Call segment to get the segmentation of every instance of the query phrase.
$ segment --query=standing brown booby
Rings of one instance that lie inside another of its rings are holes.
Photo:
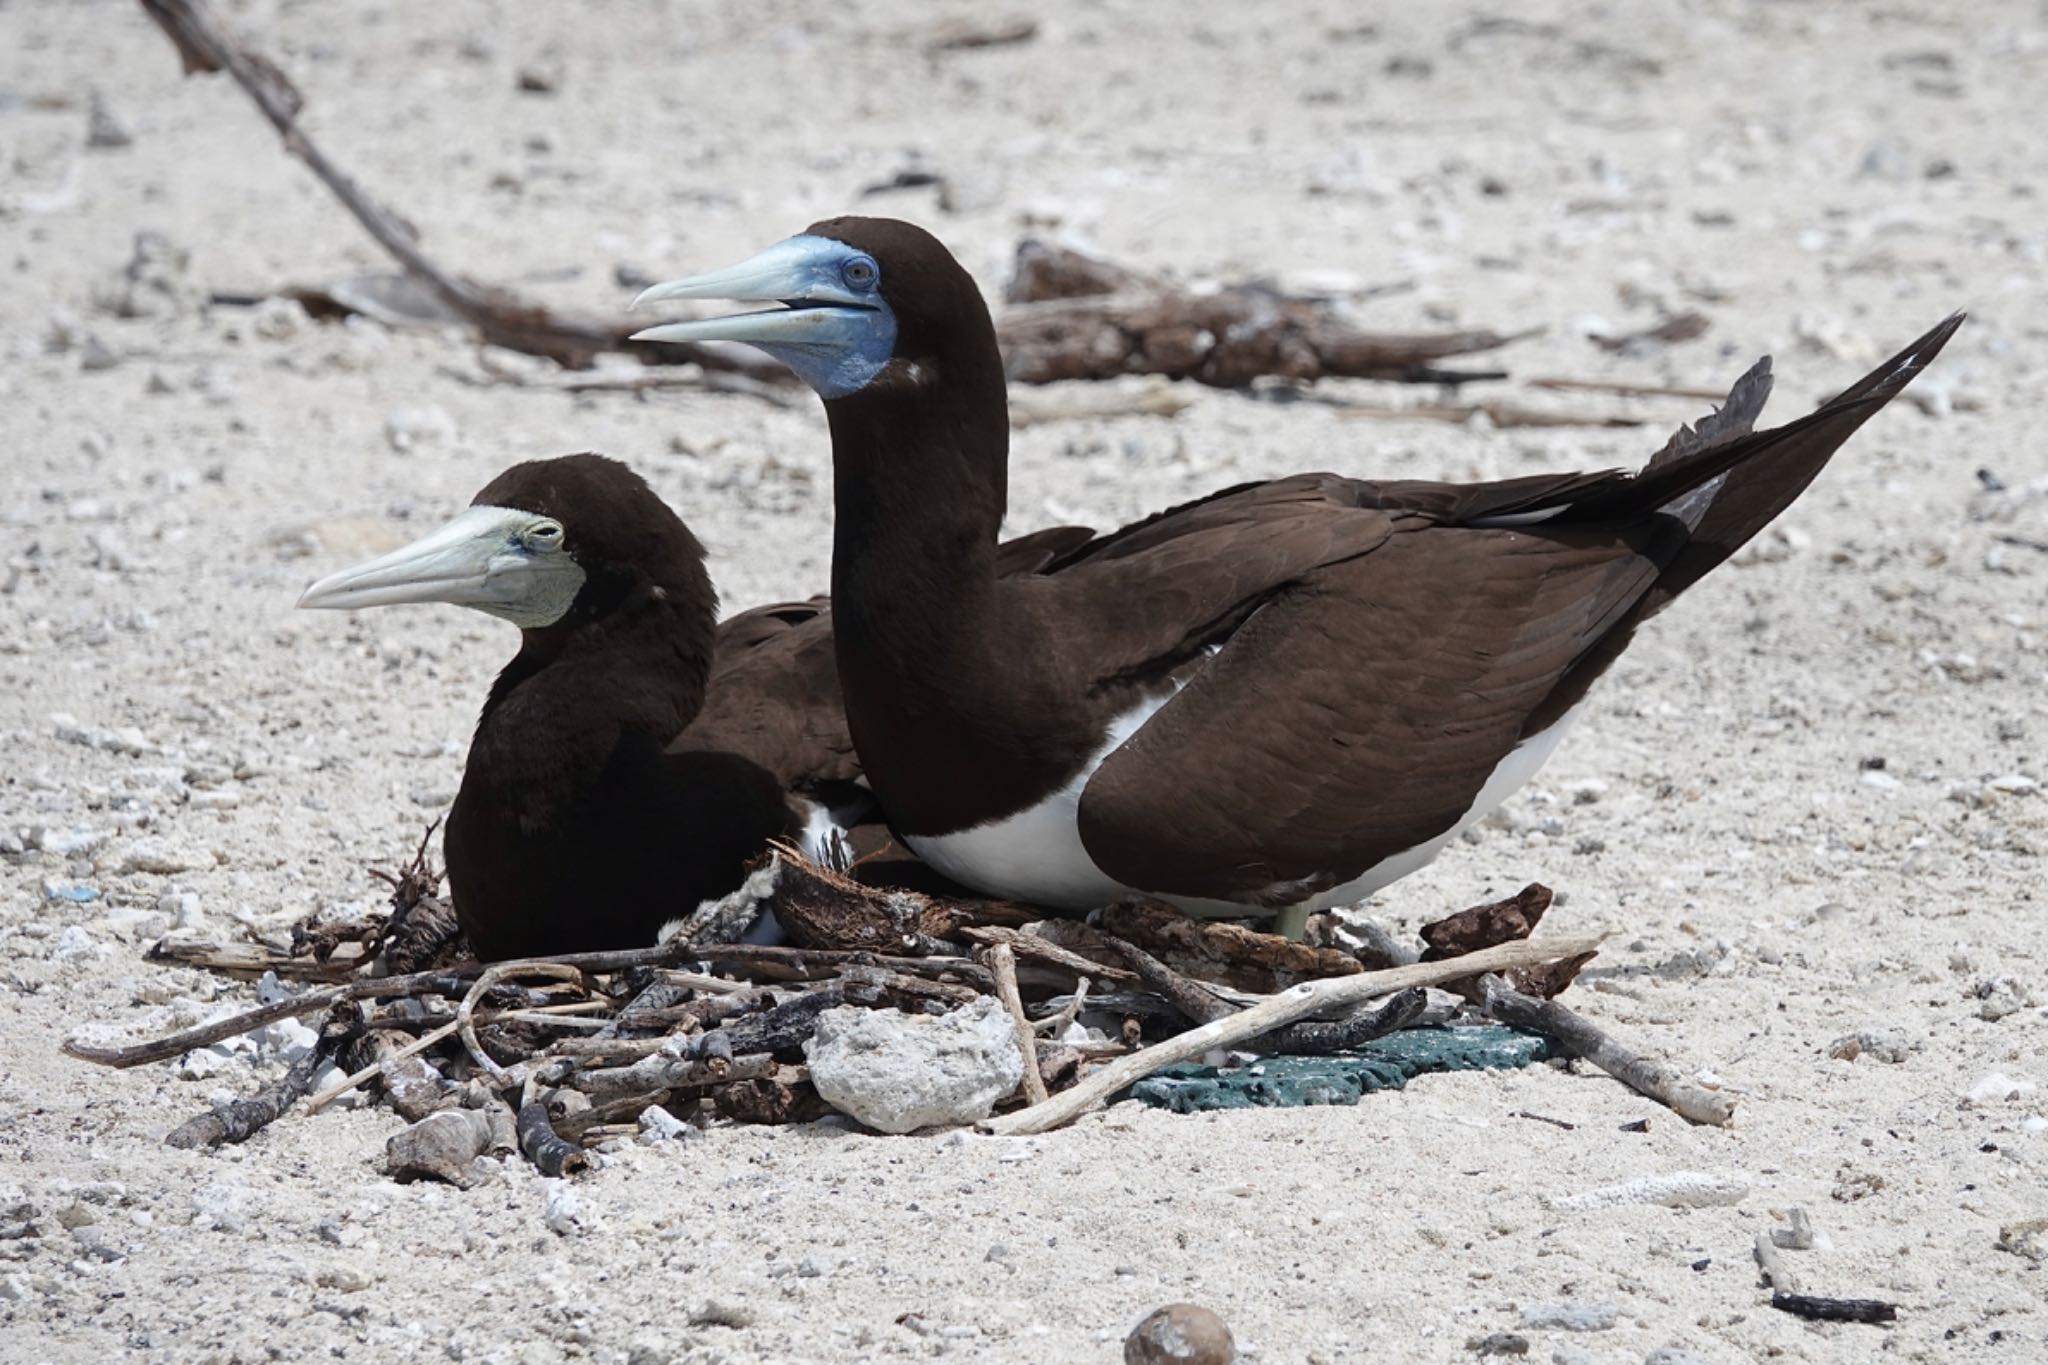
[[[514,465],[488,484],[465,512],[422,540],[314,583],[298,605],[342,609],[427,601],[465,604],[520,626],[522,647],[497,678],[484,705],[444,835],[444,855],[457,918],[481,960],[651,945],[662,925],[735,888],[771,838],[798,842],[816,859],[866,802],[839,698],[825,601],[759,607],[720,624],[700,542],[636,473],[603,455],[581,454]],[[1067,527],[1004,545],[1002,571],[1032,572],[1089,532]]]
[[[971,278],[930,234],[900,221],[830,219],[729,270],[655,286],[640,299],[779,300],[784,309],[652,327],[643,340],[742,340],[784,360],[825,399],[834,446],[836,525],[832,578],[838,664],[852,737],[870,786],[900,838],[945,874],[990,894],[1079,909],[1136,889],[1206,914],[1276,913],[1288,933],[1314,908],[1353,902],[1419,867],[1531,777],[1560,741],[1586,693],[1646,620],[1747,541],[1801,493],[1843,441],[1929,363],[1962,320],[1953,316],[1820,410],[1771,431],[1751,430],[1771,386],[1768,360],[1738,380],[1721,411],[1677,435],[1639,471],[1546,475],[1475,484],[1362,480],[1321,473],[1229,488],[1068,551],[1047,578],[1000,581],[992,558],[1005,505],[1007,431],[1004,371],[987,308]]]

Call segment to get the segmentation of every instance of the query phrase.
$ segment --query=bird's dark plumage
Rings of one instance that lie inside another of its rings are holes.
[[[702,546],[672,510],[626,465],[596,454],[581,454],[514,465],[479,491],[466,518],[398,554],[347,570],[309,589],[304,605],[343,607],[403,601],[457,601],[512,617],[523,625],[519,652],[497,676],[481,712],[443,841],[450,888],[464,933],[483,960],[651,945],[662,925],[735,888],[772,838],[796,841],[820,807],[848,816],[868,805],[839,695],[827,598],[757,607],[720,622]],[[1036,574],[1092,534],[1083,528],[1057,528],[1008,542],[995,552],[998,574]],[[535,564],[552,565],[552,582],[574,581],[558,604],[534,605],[516,589]]]
[[[1938,354],[1962,319],[1948,319],[1835,400],[1777,430],[1752,430],[1771,383],[1768,361],[1743,376],[1718,414],[1678,434],[1640,469],[1454,484],[1309,474],[1225,490],[1064,551],[1044,576],[1000,581],[992,559],[1005,499],[1006,392],[990,316],[971,279],[933,237],[903,223],[838,218],[793,239],[815,275],[830,268],[832,247],[876,264],[879,299],[841,304],[840,331],[857,329],[862,308],[894,320],[894,354],[857,391],[827,393],[836,474],[833,579],[839,670],[854,742],[870,784],[899,834],[942,870],[994,894],[1092,896],[1132,887],[1200,906],[1300,907],[1340,891],[1357,897],[1425,862],[1460,825],[1485,813],[1547,756],[1564,720],[1641,624],[1758,532],[1807,486],[1838,447]],[[1060,856],[1079,870],[1056,887],[1038,869]],[[719,335],[716,320],[682,325],[702,337]],[[651,293],[696,298],[687,280]]]

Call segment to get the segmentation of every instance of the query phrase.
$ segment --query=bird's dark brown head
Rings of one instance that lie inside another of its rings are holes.
[[[430,535],[402,549],[328,577],[306,591],[300,606],[350,608],[413,602],[446,602],[469,606],[511,621],[530,633],[571,631],[600,621],[630,604],[668,604],[669,610],[710,630],[717,610],[700,543],[670,508],[627,465],[600,455],[587,453],[514,464],[479,491],[470,508]]]
[[[528,513],[536,520],[520,532],[521,545],[532,553],[564,555],[582,574],[583,580],[568,606],[565,624],[604,616],[637,592],[715,616],[716,600],[705,568],[703,547],[688,528],[635,471],[618,461],[593,452],[514,464],[477,493],[471,508],[496,508]]]
[[[659,284],[643,292],[636,305],[686,299],[775,302],[773,309],[650,327],[636,337],[652,341],[732,340],[753,344],[787,364],[829,403],[882,391],[946,389],[980,404],[1001,403],[1001,359],[987,306],[970,275],[935,237],[917,226],[896,220],[847,216],[825,220],[731,268]]]
[[[636,304],[688,299],[763,301],[781,305],[760,311],[656,326],[636,334],[641,340],[673,342],[723,340],[751,343],[789,366],[826,401],[834,442],[836,547],[864,537],[869,527],[939,505],[960,523],[961,536],[990,551],[1006,505],[1008,433],[1007,392],[999,346],[986,304],[969,274],[933,235],[911,224],[889,219],[843,217],[824,220],[730,268],[659,284],[643,292]],[[889,479],[869,477],[889,465]]]
[[[877,272],[877,294],[896,324],[890,360],[873,382],[886,386],[927,382],[934,377],[960,378],[959,370],[996,359],[993,325],[985,299],[975,281],[944,244],[924,228],[900,220],[843,215],[814,223],[804,235],[835,243],[873,261]]]

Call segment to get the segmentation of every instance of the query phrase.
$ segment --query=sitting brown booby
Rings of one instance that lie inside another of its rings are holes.
[[[993,559],[1005,502],[1008,423],[1003,365],[986,305],[971,278],[929,233],[897,221],[845,217],[820,223],[731,269],[654,286],[639,300],[775,300],[781,309],[649,327],[641,339],[745,341],[786,362],[824,398],[833,443],[836,521],[832,574],[838,668],[852,737],[869,785],[899,838],[947,876],[989,894],[1080,910],[1134,890],[1210,915],[1276,913],[1280,930],[1296,934],[1311,909],[1355,902],[1422,865],[1530,778],[1560,741],[1589,689],[1646,621],[1747,541],[1804,490],[1839,446],[1932,360],[1962,320],[1951,317],[1818,411],[1770,431],[1751,430],[1772,384],[1768,359],[1741,377],[1720,411],[1677,435],[1638,472],[1571,473],[1462,484],[1310,474],[1229,488],[1066,551],[1044,578],[1000,580]]]
[[[675,513],[626,465],[593,453],[515,464],[483,488],[468,509],[425,539],[313,583],[298,605],[338,609],[439,601],[473,607],[521,627],[521,646],[486,698],[444,834],[444,858],[458,921],[481,960],[651,945],[664,924],[735,888],[772,838],[791,841],[817,859],[866,804],[836,685],[828,604],[822,599],[756,608],[720,623],[702,546]],[[1006,543],[1001,571],[1031,573],[1090,532],[1064,528]]]

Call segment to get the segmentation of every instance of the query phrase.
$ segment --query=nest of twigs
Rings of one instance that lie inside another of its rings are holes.
[[[287,944],[157,944],[152,958],[302,984],[295,994],[227,1020],[125,1048],[66,1044],[72,1055],[118,1067],[165,1060],[288,1017],[321,1018],[318,1044],[269,1087],[182,1124],[166,1140],[188,1147],[246,1140],[306,1096],[310,1113],[346,1093],[372,1091],[415,1126],[391,1140],[391,1171],[470,1183],[477,1156],[518,1152],[547,1176],[575,1172],[608,1139],[695,1122],[794,1123],[826,1113],[805,1066],[805,1049],[824,1011],[847,1007],[941,1014],[992,994],[1012,1016],[1025,1079],[985,1126],[997,1132],[1039,1131],[1063,1123],[1160,1067],[1205,1054],[1340,1054],[1394,1029],[1443,1019],[1459,999],[1493,1018],[1542,1031],[1647,1093],[1658,1093],[1597,1052],[1613,1042],[1553,1001],[1592,954],[1597,938],[1528,939],[1551,900],[1541,886],[1427,925],[1416,948],[1320,915],[1302,943],[1136,899],[1111,904],[1087,921],[1042,918],[1016,905],[872,886],[778,848],[750,878],[744,894],[690,918],[681,934],[648,948],[479,965],[469,958],[422,845],[405,871],[379,874],[392,886],[391,912],[363,922],[298,925]],[[762,910],[773,910],[792,943],[774,947],[721,941]],[[1671,1072],[1615,1047],[1655,1082],[1686,1086]],[[1687,1117],[1724,1123],[1727,1104],[1711,1096],[1706,1110]],[[1657,1095],[1681,1111],[1694,1096]]]

